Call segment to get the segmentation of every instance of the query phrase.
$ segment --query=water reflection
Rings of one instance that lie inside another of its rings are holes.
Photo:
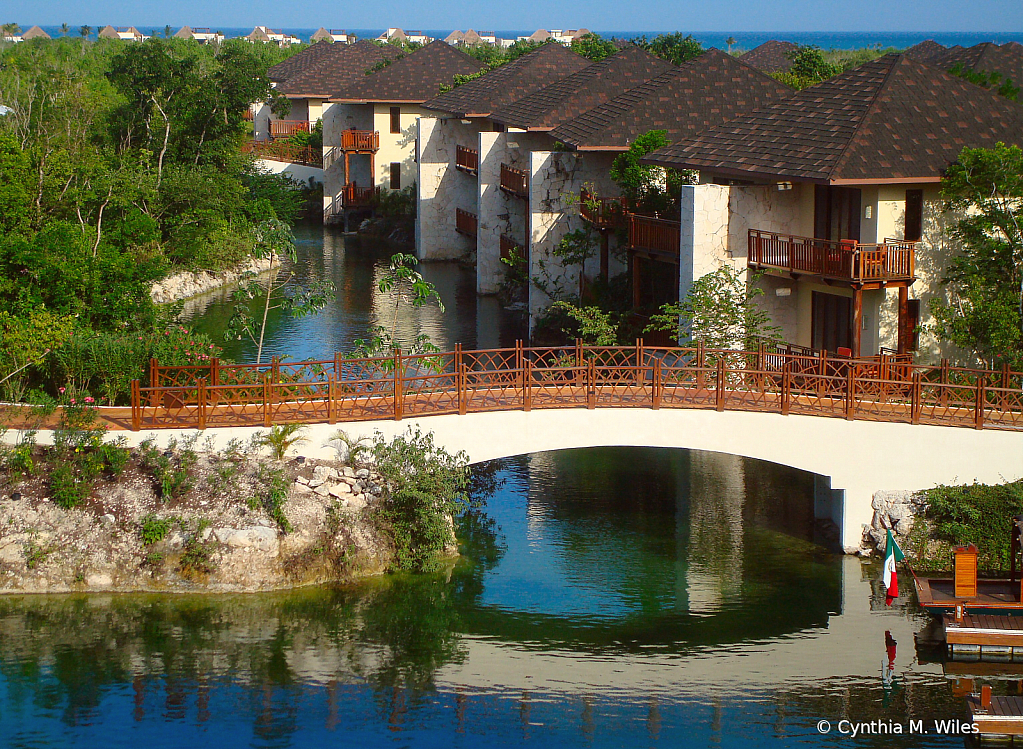
[[[886,634],[910,644],[923,619],[910,609],[876,610],[875,570],[815,546],[812,476],[721,455],[668,450],[611,448],[539,454],[502,461],[493,468],[498,487],[485,515],[472,515],[460,525],[464,555],[448,572],[429,576],[379,578],[351,588],[315,588],[266,596],[49,596],[0,598],[0,744],[15,746],[160,746],[205,745],[304,746],[314,742],[432,746],[507,744],[617,746],[627,743],[763,746],[829,745],[815,730],[818,719],[897,720],[965,717],[936,664],[898,663],[899,690],[885,690]],[[877,737],[845,742],[862,746],[949,746],[962,741],[932,735],[901,742]]]
[[[354,340],[368,337],[378,325],[390,330],[395,320],[395,295],[377,290],[391,254],[399,249],[380,242],[345,235],[335,228],[305,223],[296,228],[298,262],[284,265],[277,274],[294,274],[295,281],[333,280],[338,292],[336,301],[316,315],[296,320],[273,310],[269,319],[265,354],[297,359],[334,357],[334,352],[351,350]],[[447,311],[443,313],[433,305],[415,310],[399,305],[396,325],[399,340],[410,341],[425,333],[442,349],[451,350],[457,342],[468,348],[510,346],[525,334],[523,317],[505,311],[495,297],[476,297],[474,271],[455,262],[432,262],[419,266],[425,277],[437,287]],[[230,289],[223,289],[185,302],[182,315],[183,322],[220,342],[233,308]],[[223,343],[226,355],[238,361],[254,361],[255,348],[248,340]]]

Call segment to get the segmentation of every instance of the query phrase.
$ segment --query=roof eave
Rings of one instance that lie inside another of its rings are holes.
[[[686,169],[709,173],[737,179],[744,179],[772,181],[799,181],[825,185],[831,183],[828,177],[810,177],[803,175],[789,174],[779,171],[761,171],[737,169],[693,162],[668,161],[647,157],[641,159],[639,163],[674,169]]]

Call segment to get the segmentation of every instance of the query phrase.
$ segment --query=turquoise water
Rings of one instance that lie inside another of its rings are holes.
[[[0,598],[0,745],[7,747],[358,746],[374,747],[869,746],[962,746],[962,737],[851,737],[818,733],[817,721],[965,718],[964,703],[952,695],[939,665],[918,662],[912,640],[926,619],[903,602],[885,610],[876,568],[826,552],[827,526],[813,518],[811,475],[721,454],[639,448],[602,448],[520,456],[490,465],[498,486],[487,502],[486,515],[461,519],[462,555],[450,569],[430,576],[387,576],[356,585],[247,596],[80,595]],[[895,685],[887,689],[881,679],[886,630],[898,641]]]

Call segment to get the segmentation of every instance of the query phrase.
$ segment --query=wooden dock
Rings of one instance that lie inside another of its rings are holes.
[[[975,590],[969,595],[957,594],[956,584],[953,578],[913,577],[920,606],[937,615],[954,612],[956,605],[964,603],[971,612],[993,614],[1023,614],[1023,603],[1020,599],[1020,581],[1005,579],[980,579],[975,581]]]
[[[955,660],[986,660],[1004,663],[1016,662],[1023,663],[1023,617],[1008,615],[978,614],[965,614],[960,621],[952,616],[947,615],[943,617],[945,640],[949,655]]]
[[[967,697],[967,705],[971,714],[971,721],[976,724],[982,735],[1023,736],[1023,697],[1017,696],[991,696],[989,690],[987,694],[974,694]]]

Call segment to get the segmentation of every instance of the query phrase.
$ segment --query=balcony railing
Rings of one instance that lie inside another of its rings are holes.
[[[456,148],[456,169],[474,175],[478,174],[479,158],[479,150],[464,147],[459,145]]]
[[[472,237],[476,237],[478,225],[477,215],[459,208],[456,211],[456,231],[461,234]]]
[[[349,183],[343,187],[341,195],[343,206],[345,208],[350,208],[363,207],[371,205],[374,199],[379,193],[379,187],[363,187],[359,186],[355,183]]]
[[[877,244],[863,244],[850,240],[829,240],[780,234],[750,229],[748,243],[748,264],[753,267],[783,270],[795,275],[816,275],[827,279],[855,283],[904,281],[911,282],[915,279],[915,243],[891,239]]]
[[[379,131],[369,131],[350,129],[341,131],[341,141],[338,147],[343,151],[370,152],[376,152],[379,148]]]
[[[505,234],[500,234],[500,257],[506,260],[510,259],[513,251],[516,251],[521,258],[522,252],[522,244],[517,242],[513,239]]]
[[[580,216],[598,229],[612,229],[624,225],[628,210],[628,201],[623,198],[598,197],[584,188],[580,194]]]
[[[252,152],[260,159],[307,166],[319,168],[323,168],[322,150],[298,146],[290,143],[277,141],[248,141],[242,145],[242,151],[246,153]]]
[[[507,193],[523,198],[528,197],[528,174],[523,170],[511,167],[502,162],[500,172],[500,188]]]
[[[270,120],[270,138],[279,138],[288,137],[298,132],[310,132],[310,124],[308,121],[294,120]]]
[[[670,261],[678,262],[680,247],[680,222],[667,220],[654,217],[628,213],[629,243],[631,249],[662,257]]]

